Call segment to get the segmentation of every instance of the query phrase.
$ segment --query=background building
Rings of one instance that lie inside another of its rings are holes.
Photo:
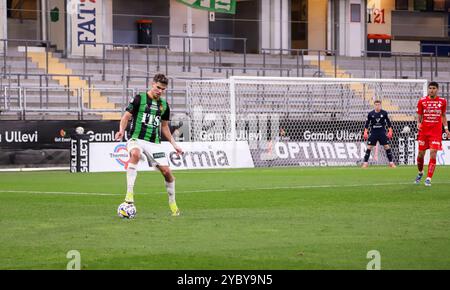
[[[214,49],[214,42],[205,37],[247,38],[247,53],[259,53],[262,48],[283,49],[337,50],[339,55],[360,56],[362,51],[368,48],[369,38],[385,37],[393,52],[415,52],[435,50],[430,44],[444,44],[449,42],[449,0],[254,0],[238,0],[235,14],[216,13],[212,15],[207,11],[190,8],[175,0],[157,0],[153,1],[137,0],[114,0],[94,1],[66,0],[6,0],[1,5],[5,6],[2,10],[6,17],[1,17],[0,26],[0,38],[48,40],[59,50],[75,53],[77,44],[73,41],[78,35],[77,29],[82,25],[87,34],[91,28],[97,42],[138,43],[137,20],[151,20],[151,42],[156,45],[159,35],[177,35],[203,37],[192,41],[192,47],[194,51],[206,52]],[[229,40],[222,43],[222,49],[242,53],[242,42]],[[171,50],[180,51],[183,45],[181,39],[161,37],[160,42],[170,44]],[[438,53],[448,55],[448,49],[442,46]],[[83,5],[95,6],[95,13],[90,13],[88,7]],[[81,35],[89,40],[89,35]]]

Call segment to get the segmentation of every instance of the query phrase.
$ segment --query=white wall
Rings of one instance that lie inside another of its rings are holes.
[[[103,42],[108,43],[112,43],[113,41],[113,0],[103,0],[103,9],[104,13],[103,20]]]
[[[338,30],[339,38],[338,46],[339,54],[342,55],[346,55],[347,51],[347,44],[348,40],[347,37],[348,33],[347,32],[348,14],[346,13],[347,5],[346,0],[342,1],[339,1],[339,15]]]
[[[412,53],[420,53],[420,41],[404,41],[392,40],[391,43],[391,51],[393,52]]]
[[[259,37],[261,45],[259,46],[262,48],[269,48],[271,43],[270,38],[270,29],[271,25],[270,16],[270,9],[271,5],[270,0],[261,0],[261,15],[260,20],[261,18],[260,27],[260,37]]]
[[[59,10],[59,20],[56,22],[52,22],[49,14],[47,18],[48,24],[48,34],[49,40],[51,44],[56,46],[58,50],[65,50],[66,45],[65,32],[66,21],[65,12],[66,11],[65,6],[65,0],[48,0],[48,5],[47,9],[50,11],[57,7]],[[44,26],[45,28],[45,23]]]
[[[347,0],[346,11],[347,17],[347,36],[346,55],[349,56],[357,57],[361,56],[361,51],[364,47],[362,35],[363,35],[365,22],[364,21],[364,10],[363,0]],[[360,12],[361,14],[361,22],[350,22],[351,18],[350,7],[351,4],[359,4],[361,8]]]
[[[366,38],[365,31],[365,12],[364,8],[365,6],[363,2],[365,0],[344,0],[339,2],[339,32],[338,30],[339,37],[338,50],[340,55],[350,56],[357,57],[361,56],[361,52],[365,47],[364,43]],[[360,4],[361,22],[351,22],[351,13],[350,6],[352,4]]]
[[[209,15],[207,10],[194,9],[187,6],[174,0],[170,0],[170,35],[196,36],[207,37],[209,34]],[[191,51],[196,52],[209,52],[209,43],[207,39],[193,39],[191,43]],[[183,40],[172,38],[169,43],[171,51],[183,51]],[[186,52],[188,49],[188,43],[186,40]]]
[[[7,12],[6,1],[0,1],[0,39],[6,39],[7,37]],[[0,54],[3,53],[3,42],[0,42]]]
[[[280,47],[285,49],[289,48],[290,39],[289,18],[289,0],[283,0],[280,6],[280,0],[261,0],[261,21],[260,36],[261,48],[268,48],[279,49]],[[281,10],[281,20],[280,17],[280,8]]]

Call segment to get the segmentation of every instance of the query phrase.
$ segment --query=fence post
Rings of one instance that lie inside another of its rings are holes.
[[[122,81],[125,81],[125,46],[126,45],[122,44]]]
[[[304,77],[304,49],[301,50],[302,54],[302,59],[301,57],[302,63],[302,77]]]
[[[265,69],[266,67],[266,50],[264,49],[262,50],[263,56],[263,68]],[[265,76],[265,71],[264,69],[263,72],[263,76]]]
[[[337,54],[335,50],[334,52],[334,68],[335,74],[334,72],[335,79],[337,76]]]
[[[168,46],[165,46],[165,72],[167,76],[168,74]]]
[[[185,59],[186,47],[185,42],[186,38],[184,37],[182,37],[183,41],[183,72],[186,72],[186,63]]]
[[[160,35],[157,35],[157,71],[161,70],[160,69]]]
[[[423,77],[423,60],[422,53],[420,53],[420,77]]]
[[[318,76],[321,77],[321,63],[320,50],[317,51],[318,55],[318,71],[319,69],[318,73],[319,72]]]
[[[280,70],[282,68],[282,49],[280,46]],[[282,76],[282,72],[280,71],[280,76]]]
[[[149,47],[148,45],[144,46],[146,47],[146,65],[147,75],[149,71]]]
[[[214,62],[213,69],[214,74],[216,71],[216,52],[217,48],[216,47],[217,41],[216,37],[213,37],[213,64]]]
[[[86,75],[85,71],[86,67],[86,46],[87,45],[83,44],[83,80],[85,79],[85,75]]]
[[[394,59],[395,69],[395,79],[399,78],[398,77],[397,64],[397,55],[394,55]]]
[[[191,48],[192,50],[191,46],[192,38],[190,37],[186,39],[188,39],[188,53],[189,51],[188,58],[188,72],[191,72]]]
[[[80,108],[81,120],[85,119],[84,118],[84,102],[83,104],[84,90],[82,88],[78,88],[78,93],[80,105]]]
[[[382,64],[381,51],[379,54],[379,78],[382,78]]]
[[[42,75],[39,75],[39,84],[40,100],[40,107],[42,110]]]
[[[19,90],[19,102],[21,110],[21,120],[25,120],[26,102],[26,89],[24,88]]]
[[[130,74],[130,46],[128,43],[127,48],[127,66],[128,74]]]
[[[68,105],[68,109],[70,109],[70,77],[71,76],[67,75],[67,95]]]
[[[219,37],[219,73],[223,72],[222,71],[221,66],[222,68],[222,39],[223,38]]]
[[[6,72],[7,65],[6,67],[7,51],[7,40],[5,39],[1,40],[3,41],[3,58],[4,74],[4,78],[6,78],[7,70]]]
[[[28,79],[28,43],[26,40],[25,45],[25,79]]]
[[[430,78],[432,82],[433,80],[433,55],[431,52],[430,57]]]
[[[244,42],[244,68],[243,73],[246,73],[246,51],[247,43],[246,45],[247,39],[245,38],[243,42]]]
[[[46,50],[45,48],[46,54],[46,74],[50,73],[49,72],[49,55],[48,57],[49,51],[49,43],[47,40],[46,45]]]
[[[102,76],[102,80],[105,81],[105,75],[106,65],[105,61],[106,55],[106,48],[105,44],[103,44],[102,59],[103,67]]]
[[[436,44],[435,49],[435,77],[438,77],[438,47]]]
[[[45,77],[46,81],[46,108],[48,109],[49,100],[49,96],[48,85],[49,87],[48,82],[48,74],[46,74],[46,79]]]
[[[362,56],[363,60],[363,77],[366,78],[366,51],[363,51],[363,58]]]
[[[417,59],[417,55],[414,55],[415,70],[415,77],[417,80],[418,76],[418,68]]]
[[[92,107],[92,105],[91,101],[92,103],[91,88],[91,76],[88,76],[88,94],[89,102],[89,106],[90,110]]]

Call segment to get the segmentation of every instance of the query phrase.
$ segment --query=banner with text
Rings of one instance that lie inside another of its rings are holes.
[[[284,133],[280,136],[271,136],[271,140],[260,147],[257,142],[249,141],[252,156],[256,167],[283,166],[354,166],[362,163],[367,147],[367,142],[363,139],[364,121],[324,121],[306,122],[302,120],[287,119],[280,122],[280,127]],[[402,164],[413,164],[414,150],[413,146],[408,147],[407,143],[409,139],[415,140],[414,122],[397,122],[393,121],[394,135],[391,144],[394,157],[394,162]],[[386,153],[383,147],[378,144],[372,149],[369,164],[388,164]]]
[[[85,54],[89,56],[102,56],[102,47],[96,44],[103,42],[103,1],[97,0],[69,0],[67,3],[67,12],[70,16],[71,22],[71,55],[83,56],[83,46],[85,46]]]
[[[442,144],[442,148],[443,150],[437,152],[436,163],[438,165],[450,165],[450,141],[443,141]],[[429,163],[430,155],[430,150],[427,150],[424,159],[424,164],[428,164]],[[415,151],[417,157],[418,149],[418,143],[419,142],[415,141]],[[417,161],[415,158],[415,163],[417,166]]]
[[[74,135],[76,127],[82,127],[85,134],[89,135],[89,142],[113,142],[115,135],[119,128],[119,121],[79,121],[73,120],[51,121],[7,121],[1,121],[0,132],[0,148],[23,149],[70,149],[71,136]]]
[[[177,0],[177,1],[196,9],[202,9],[214,12],[223,13],[235,14],[236,8],[236,0]]]
[[[186,169],[212,169],[235,168],[250,168],[254,167],[253,162],[247,142],[243,141],[237,142],[184,142],[179,144],[182,148],[185,154],[178,156],[175,152],[171,144],[167,142],[161,142],[164,148],[164,152],[169,162],[171,170]],[[126,143],[121,142],[105,143],[99,143],[95,142],[89,144],[89,172],[96,172],[125,171],[129,158]],[[138,165],[138,170],[150,171],[155,169],[149,166],[147,160],[141,160]]]

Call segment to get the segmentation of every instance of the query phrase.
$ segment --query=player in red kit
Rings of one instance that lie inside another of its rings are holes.
[[[417,106],[418,120],[418,136],[419,150],[417,159],[418,169],[419,172],[414,183],[419,184],[423,176],[424,158],[426,149],[430,149],[430,158],[427,177],[425,183],[426,186],[431,186],[431,181],[436,165],[436,159],[437,151],[442,150],[442,124],[443,126],[448,138],[450,135],[446,115],[446,111],[447,103],[446,99],[437,96],[438,88],[438,83],[434,82],[430,82],[428,86],[428,96],[424,97],[420,99]]]

